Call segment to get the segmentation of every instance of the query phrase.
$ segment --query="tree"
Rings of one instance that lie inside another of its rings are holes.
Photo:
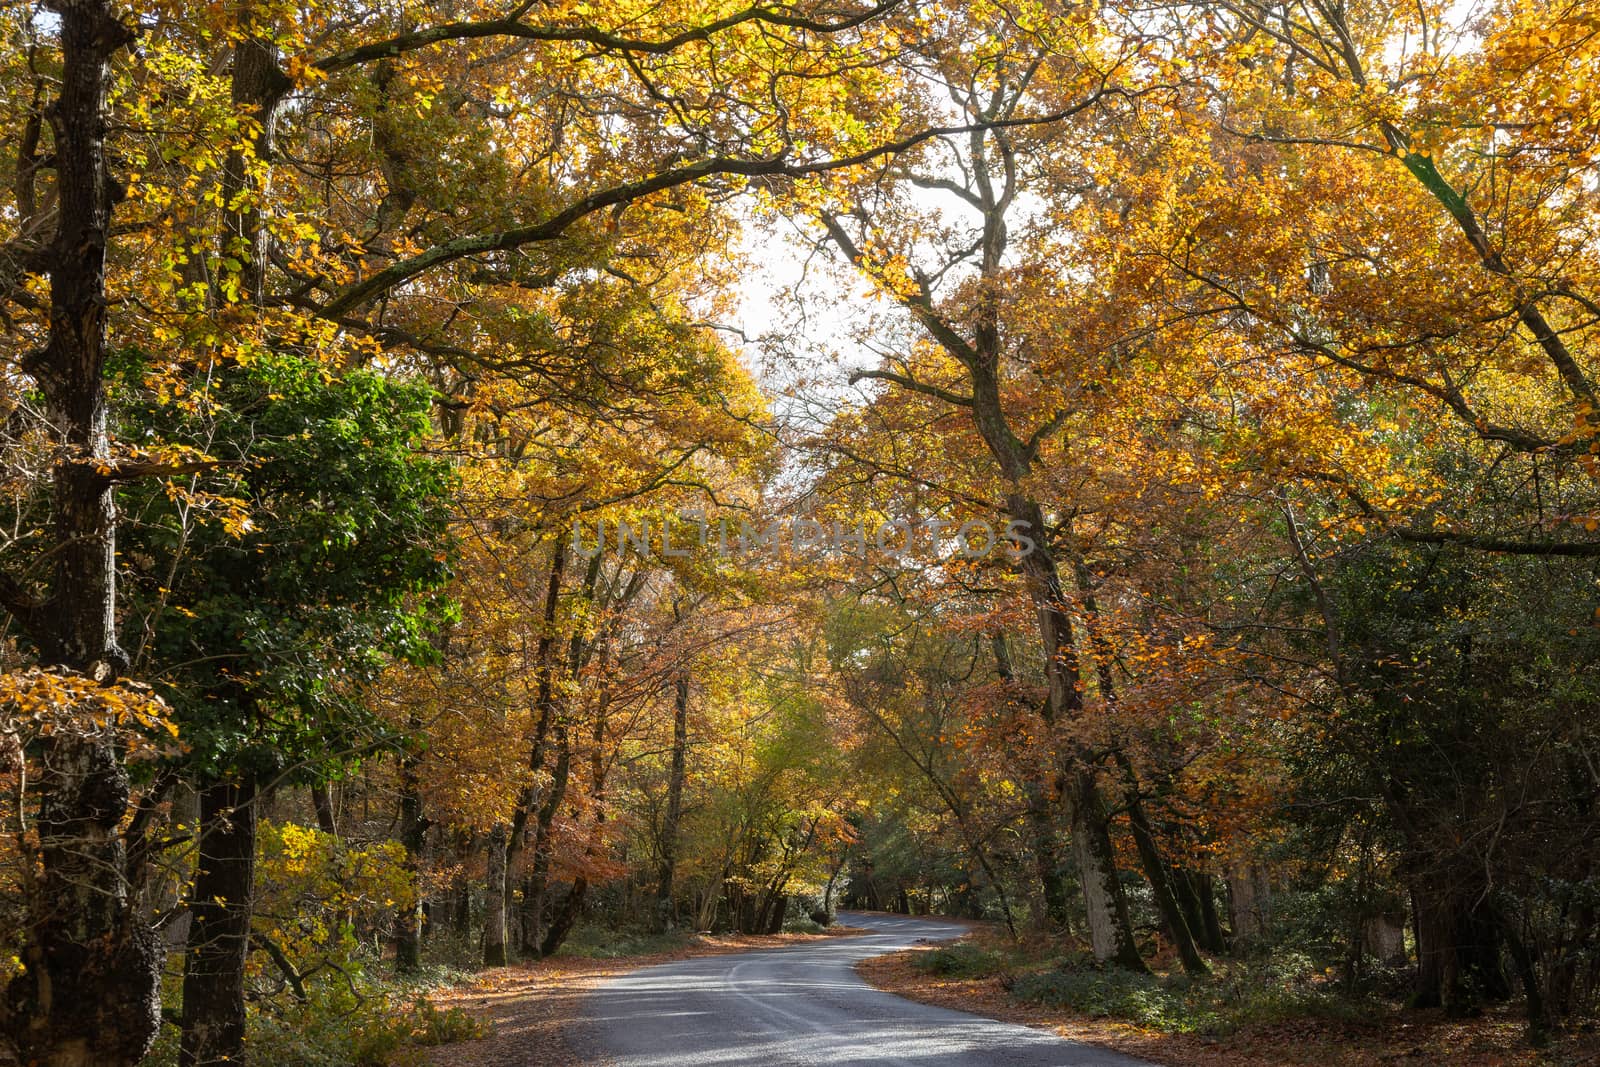
[[[320,780],[343,763],[396,743],[364,705],[364,691],[391,657],[429,656],[431,593],[446,579],[446,470],[412,451],[427,427],[428,393],[363,372],[326,381],[319,368],[291,357],[266,357],[199,382],[183,401],[150,407],[128,430],[135,439],[151,428],[175,445],[204,446],[219,465],[184,486],[127,492],[121,506],[130,530],[125,549],[140,579],[133,607],[145,624],[139,660],[171,704],[190,752],[183,771],[197,782],[200,811],[184,989],[183,1062],[220,1063],[242,1057],[245,1025],[244,967],[250,946],[258,797],[285,781]],[[205,515],[205,502],[219,502],[220,515]]]
[[[781,40],[786,63],[805,68],[837,50],[872,51],[870,28],[894,6],[866,6],[838,15],[757,7],[707,21],[694,9],[595,22],[580,5],[531,23],[527,4],[479,16],[426,5],[348,21],[338,9],[281,10],[267,5],[148,14],[138,54],[127,51],[136,28],[114,4],[63,1],[6,14],[8,84],[31,87],[7,101],[19,144],[3,276],[7,328],[31,354],[15,369],[39,387],[62,458],[52,474],[52,573],[43,584],[9,574],[0,593],[44,663],[107,682],[124,670],[117,638],[114,485],[173,470],[112,449],[105,386],[108,323],[115,317],[119,343],[147,341],[151,376],[175,382],[285,344],[344,365],[364,362],[383,344],[473,367],[484,353],[459,341],[488,323],[493,348],[522,350],[538,295],[568,273],[569,236],[605,245],[603,211],[616,223],[627,206],[725,174],[734,180],[813,172],[890,151],[923,135],[905,130],[874,146],[824,134],[841,114],[823,99],[785,109],[819,122],[802,130],[674,103],[705,88],[671,57],[714,51],[735,61],[707,68],[757,77],[740,49]],[[131,909],[126,850],[117,828],[130,791],[118,754],[101,742],[60,736],[44,798],[45,899],[64,902],[31,934],[30,969],[10,982],[8,1027],[25,1055],[56,1063],[136,1061],[155,1032],[158,951],[153,934]],[[548,64],[582,100],[622,100],[631,134],[620,152],[609,106],[572,112],[550,97],[542,137],[501,137],[499,144],[537,144],[550,168],[511,168],[541,178],[512,190],[483,183],[485,209],[466,222],[418,188],[413,141],[389,120],[401,109],[426,115],[444,81],[473,90],[437,118],[459,136],[433,139],[454,151],[497,95],[540,100]],[[411,312],[458,282],[477,292],[529,295],[483,301],[491,316],[468,315],[457,330],[415,330]],[[518,252],[559,246],[547,263],[526,274]],[[107,267],[117,269],[117,291],[140,293],[130,305],[109,298]],[[482,43],[513,46],[494,63],[475,62]],[[477,81],[450,77],[460,62],[484,75]],[[378,137],[353,136],[341,113]],[[373,143],[360,168],[341,162]],[[818,82],[779,79],[805,95]],[[109,159],[127,160],[127,176],[113,175]],[[566,165],[581,158],[587,181]],[[29,279],[48,278],[46,296]]]
[[[120,467],[111,447],[104,372],[108,356],[106,262],[114,206],[126,191],[109,170],[106,146],[111,62],[135,37],[115,4],[89,1],[53,4],[59,90],[45,109],[43,81],[35,81],[35,109],[24,123],[22,163],[18,170],[17,231],[6,243],[7,275],[5,296],[29,310],[38,343],[20,367],[42,392],[59,457],[51,473],[52,535],[57,549],[47,589],[41,593],[11,575],[0,585],[7,611],[25,629],[42,663],[105,684],[124,674],[128,661],[117,640],[114,484],[134,472]],[[8,982],[4,1003],[4,1030],[20,1056],[59,1067],[93,1063],[132,1064],[145,1054],[159,1024],[157,984],[161,960],[156,934],[133,913],[127,849],[118,827],[131,801],[129,776],[114,745],[103,735],[62,732],[44,740],[49,771],[38,815],[43,871],[37,890],[43,902],[22,953],[27,967]],[[43,211],[38,189],[43,119],[49,121],[54,177],[54,213]],[[26,272],[48,277],[48,299],[42,302],[18,283]]]
[[[867,196],[856,196],[841,212],[823,211],[822,222],[828,237],[844,256],[909,313],[959,376],[959,388],[891,369],[856,372],[856,379],[876,379],[931,396],[966,412],[1004,480],[1003,509],[1033,543],[1018,559],[1037,618],[1048,686],[1046,726],[1068,725],[1083,712],[1082,660],[1043,505],[1027,491],[1041,442],[1058,428],[1060,419],[1047,414],[1037,426],[1019,429],[1005,395],[1006,364],[1016,353],[1008,351],[999,291],[1008,243],[1007,215],[1021,191],[1017,148],[1007,125],[1035,121],[1024,108],[1032,95],[1046,99],[1056,121],[1092,107],[1099,92],[1077,88],[1095,77],[1094,59],[1079,51],[1088,74],[1049,71],[1042,56],[980,54],[970,61],[943,54],[934,60],[966,124],[979,126],[962,139],[938,142],[955,160],[964,182],[923,173],[902,164],[897,169],[905,184],[947,189],[976,217],[977,232],[969,242],[953,238],[940,243],[956,250],[928,267],[914,262],[912,248],[888,217],[873,218]],[[1134,943],[1121,885],[1116,875],[1105,806],[1091,761],[1082,750],[1067,755],[1055,783],[1067,812],[1096,957],[1136,970],[1145,968]],[[961,265],[970,265],[976,276],[959,296],[941,303],[934,288]],[[1048,831],[1041,824],[1036,847],[1048,857]],[[852,233],[851,220],[859,220],[860,232]]]

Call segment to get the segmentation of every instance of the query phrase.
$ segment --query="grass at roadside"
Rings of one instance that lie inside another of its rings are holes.
[[[1600,1062],[1600,1038],[1591,1032],[1568,1035],[1542,1050],[1527,1046],[1522,1019],[1511,1008],[1468,1020],[1450,1020],[1435,1012],[1404,1011],[1386,1001],[1343,998],[1302,960],[1219,961],[1212,976],[1191,980],[1180,973],[1140,976],[1092,968],[1067,946],[1040,942],[1017,947],[985,930],[951,945],[919,949],[864,961],[857,969],[871,984],[911,999],[1057,1031],[1067,1038],[1110,1048],[1157,1063],[1195,1067],[1361,1067],[1400,1063],[1463,1065],[1467,1067],[1569,1067]]]

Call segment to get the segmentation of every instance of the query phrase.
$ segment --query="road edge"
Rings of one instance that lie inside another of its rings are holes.
[[[870,987],[914,1002],[1050,1032],[1073,1043],[1088,1045],[1170,1067],[1193,1067],[1194,1061],[1171,1047],[1166,1035],[1153,1034],[1124,1023],[1083,1018],[1063,1018],[1061,1013],[1011,1000],[998,977],[978,979],[941,979],[913,966],[917,957],[942,946],[932,944],[863,959],[855,965],[855,971]],[[942,945],[957,944],[971,939],[970,933]]]
[[[608,980],[649,967],[686,959],[785,948],[833,938],[860,936],[869,931],[838,923],[814,934],[700,936],[677,951],[603,959],[562,956],[481,971],[462,984],[441,990],[430,997],[437,1008],[459,1008],[494,1028],[488,1037],[428,1049],[424,1058],[429,1067],[571,1067],[578,1064],[602,1067],[607,1062],[586,1036],[587,1020],[583,1009],[591,991]]]

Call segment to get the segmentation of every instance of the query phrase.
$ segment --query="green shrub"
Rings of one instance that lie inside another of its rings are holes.
[[[482,943],[480,937],[459,935],[452,932],[432,933],[423,943],[423,961],[425,972],[431,977],[435,972],[448,981],[454,981],[476,973],[482,962]]]
[[[458,1007],[441,1010],[426,997],[419,997],[413,1006],[409,1023],[412,1043],[425,1047],[431,1047],[484,1038],[490,1035],[490,1027]]]
[[[420,1067],[425,1062],[422,1048],[488,1037],[491,1027],[458,1008],[439,1009],[422,992],[383,986],[364,978],[355,978],[340,997],[321,996],[315,986],[308,1002],[251,1011],[246,1048],[254,1062],[280,1067]],[[163,1025],[156,1044],[143,1063],[151,1067],[173,1067],[178,1061],[179,1030],[174,1024]]]
[[[457,1008],[441,1010],[424,996],[418,995],[409,1002],[388,998],[375,998],[366,1002],[358,1012],[349,1015],[326,1011],[326,1006],[313,1002],[294,1012],[256,1018],[249,1045],[258,1049],[270,1049],[270,1062],[276,1067],[405,1067],[422,1062],[420,1048],[488,1037],[490,1027]]]
[[[694,938],[694,932],[686,930],[654,932],[641,928],[610,928],[599,925],[582,925],[576,928],[559,951],[560,955],[594,959],[609,959],[671,952],[682,948]]]
[[[997,952],[966,942],[960,942],[921,954],[914,962],[917,967],[934,975],[956,978],[974,978],[985,977],[998,973],[1004,969],[1002,956]]]
[[[1099,969],[1069,968],[1020,977],[1013,987],[1013,994],[1021,1000],[1069,1010],[1097,1018],[1118,1018],[1154,1029],[1172,1032],[1206,1031],[1214,1028],[1219,1021],[1213,1014],[1198,1010],[1187,995],[1183,979],[1162,979],[1151,975],[1134,973],[1115,968]]]
[[[1164,1032],[1222,1034],[1246,1024],[1271,1023],[1310,1016],[1335,1018],[1352,1022],[1378,1017],[1371,1002],[1344,997],[1313,968],[1307,956],[1291,953],[1252,961],[1224,963],[1211,976],[1193,979],[1180,974],[1163,977],[1108,968],[1069,966],[1018,978],[1012,990],[1016,998],[1101,1018],[1116,1018]]]

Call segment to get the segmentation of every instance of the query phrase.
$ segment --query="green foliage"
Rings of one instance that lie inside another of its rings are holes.
[[[415,889],[402,845],[391,841],[355,847],[313,828],[262,821],[259,832],[254,931],[280,948],[308,989],[325,998],[332,1007],[355,1012],[362,996],[350,980],[368,969],[373,962],[362,932],[385,929],[396,909],[414,899]],[[251,956],[250,977],[259,998],[288,996],[280,969],[261,952]]]
[[[974,978],[991,976],[1004,970],[1005,961],[1001,953],[972,943],[962,942],[945,946],[920,955],[914,962],[917,967],[929,973],[943,977],[960,978]]]
[[[329,1002],[315,999],[297,1010],[280,1015],[258,1013],[247,1047],[271,1049],[271,1062],[277,1067],[382,1067],[425,1063],[419,1049],[489,1036],[487,1027],[458,1008],[440,1010],[423,994],[406,998],[405,994],[377,990],[354,1011],[346,1011]]]
[[[334,379],[312,362],[275,354],[195,382],[181,398],[154,398],[126,415],[126,433],[210,457],[218,464],[180,482],[139,481],[123,492],[124,554],[134,572],[128,586],[133,609],[144,621],[154,679],[175,710],[193,768],[209,775],[242,766],[278,773],[288,759],[331,762],[380,730],[358,701],[359,688],[394,657],[418,660],[431,656],[430,630],[442,607],[432,594],[448,576],[447,507],[451,479],[444,464],[420,455],[415,447],[428,431],[429,390],[360,370]]]
[[[1309,959],[1291,952],[1245,963],[1229,963],[1209,977],[1193,979],[1178,973],[1167,976],[1134,973],[1119,969],[1072,965],[1017,978],[1012,993],[1019,999],[1101,1018],[1116,1018],[1163,1032],[1225,1034],[1248,1024],[1278,1022],[1305,1016],[1319,1016],[1354,1021],[1372,1017],[1373,1005],[1341,996]]]
[[[417,997],[408,1016],[412,1043],[425,1047],[432,1047],[488,1037],[492,1028],[457,1006],[441,1010],[428,997]]]
[[[278,1067],[420,1067],[428,1061],[423,1049],[491,1036],[492,1028],[456,1006],[441,1010],[419,987],[396,988],[363,973],[352,973],[341,992],[330,996],[331,988],[319,988],[304,1002],[270,1006],[252,1012],[246,1048],[254,1053],[254,1061]],[[167,1025],[144,1063],[149,1067],[173,1067],[178,1061],[178,1029]]]
[[[577,927],[560,949],[560,954],[588,959],[611,959],[673,952],[682,948],[695,938],[693,932],[681,929],[663,932],[654,932],[642,927],[627,927],[613,928],[600,925],[586,924]]]
[[[1600,629],[1593,625],[1596,570],[1593,560],[1499,557],[1446,547],[1374,543],[1343,555],[1330,572],[1331,602],[1337,606],[1346,688],[1308,716],[1316,726],[1291,735],[1287,762],[1297,795],[1285,811],[1293,829],[1291,847],[1308,865],[1301,888],[1316,899],[1286,899],[1283,935],[1321,955],[1346,955],[1351,978],[1388,980],[1381,967],[1369,969],[1352,944],[1364,918],[1405,913],[1408,898],[1423,905],[1424,937],[1462,957],[1451,987],[1418,989],[1420,1003],[1448,1002],[1456,1012],[1509,993],[1511,970],[1500,958],[1498,931],[1509,924],[1536,962],[1533,976],[1563,1015],[1587,995],[1559,976],[1586,957],[1587,924],[1571,924],[1575,901],[1564,888],[1589,879],[1596,820],[1592,755],[1600,696]],[[1457,932],[1467,927],[1481,931],[1474,946]]]
[[[1183,980],[1171,980],[1114,969],[1069,968],[1022,977],[1017,980],[1013,991],[1019,999],[1052,1007],[1064,1008],[1090,1016],[1118,1018],[1156,1029],[1180,1031],[1217,1029],[1219,1019],[1194,1012],[1181,987]]]

